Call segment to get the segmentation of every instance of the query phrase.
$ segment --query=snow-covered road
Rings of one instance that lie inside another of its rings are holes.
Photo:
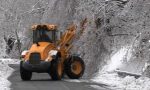
[[[12,64],[8,66],[12,67],[15,71],[12,74],[8,79],[11,83],[11,87],[10,85],[11,90],[112,90],[110,89],[109,88],[109,87],[102,84],[98,84],[93,82],[90,82],[87,80],[80,79],[76,80],[65,78],[60,81],[53,81],[51,80],[49,75],[46,73],[33,73],[31,81],[22,81],[20,77],[19,69],[19,65],[17,64]]]
[[[88,88],[88,90],[93,90],[93,87],[96,90],[103,90],[102,88],[103,84],[106,88],[108,84],[108,87],[113,89],[116,90],[150,90],[150,79],[145,77],[141,77],[137,79],[132,76],[127,76],[123,78],[118,76],[118,75],[119,74],[110,72],[112,73],[100,72],[102,73],[98,73],[97,76],[90,80],[90,79],[73,80],[69,79],[65,79],[61,82],[56,82],[59,83],[67,85],[68,88],[73,88],[73,86],[72,85],[80,83],[85,87],[80,86],[85,89]],[[15,83],[19,83],[18,81],[20,81],[19,74],[19,60],[15,59],[0,59],[0,90],[8,90],[12,89],[12,86]],[[10,78],[11,75],[15,73],[16,74],[14,78],[15,79],[14,83],[10,80],[9,79],[8,81],[8,76]],[[18,65],[14,67],[17,69],[15,69],[10,67],[10,65]],[[42,77],[41,75],[36,75],[35,74],[36,78]],[[33,83],[31,82],[22,82],[22,84],[27,83]],[[38,84],[39,83],[40,85],[40,81],[38,81],[34,83]],[[47,78],[50,78],[46,75],[43,75]],[[51,80],[50,82],[52,83]],[[46,81],[45,83],[47,83]],[[17,88],[16,86],[15,88]],[[17,77],[17,80],[16,79]]]

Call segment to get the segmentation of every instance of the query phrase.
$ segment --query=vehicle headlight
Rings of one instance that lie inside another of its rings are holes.
[[[57,52],[59,51],[55,50],[51,50],[50,49],[49,54],[45,61],[50,61],[55,58],[56,58]]]
[[[24,50],[21,54],[21,58],[24,58],[25,56],[29,51],[28,50]]]
[[[54,56],[56,56],[58,51],[56,50],[50,50],[49,55]]]

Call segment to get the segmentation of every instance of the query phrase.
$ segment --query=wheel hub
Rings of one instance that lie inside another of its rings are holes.
[[[73,71],[75,74],[79,74],[82,70],[81,63],[76,61],[74,62],[73,63],[71,66],[72,73]]]

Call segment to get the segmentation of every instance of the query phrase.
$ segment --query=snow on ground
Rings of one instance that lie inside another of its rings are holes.
[[[123,65],[123,61],[126,55],[127,55],[128,59],[129,57],[129,53],[128,55],[129,51],[128,48],[131,48],[129,47],[124,47],[122,48],[116,52],[116,53],[111,56],[110,61],[108,65],[104,66],[103,71],[109,71],[110,72],[116,70],[116,69],[121,67]]]
[[[98,85],[89,85],[92,87],[96,89],[97,90],[102,90],[102,87]]]
[[[81,83],[82,82],[91,82],[89,80],[81,79],[64,79],[64,81],[71,82]]]
[[[98,83],[102,83],[108,85],[113,88],[115,89],[113,90],[150,90],[150,78],[145,77],[141,77],[137,79],[133,76],[127,76],[123,78],[123,77],[118,76],[118,74],[114,71],[123,65],[124,56],[128,57],[132,55],[130,55],[132,53],[129,51],[128,50],[129,47],[124,47],[117,51],[114,55],[112,55],[110,62],[107,65],[103,67],[103,69],[99,71],[97,75],[91,80]],[[129,55],[125,55],[128,54],[129,54]]]
[[[150,78],[142,77],[141,77],[137,79],[135,77],[131,76],[127,76],[124,78],[119,77],[116,73],[103,73],[99,74],[99,76],[92,79],[92,81],[96,82],[97,83],[102,83],[108,85],[114,89],[115,90],[150,90]]]
[[[19,60],[15,59],[0,59],[0,90],[10,90],[9,86],[12,84],[6,79],[11,75],[11,74],[14,70],[10,67],[9,68],[8,64],[14,64],[19,62]]]

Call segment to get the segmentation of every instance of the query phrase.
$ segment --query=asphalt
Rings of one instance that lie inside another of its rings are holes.
[[[94,83],[92,82],[72,82],[72,80],[67,78],[62,79],[64,80],[58,81],[52,81],[50,77],[47,73],[33,73],[32,80],[30,81],[22,81],[20,77],[19,69],[19,65],[17,64],[10,64],[9,66],[15,70],[12,74],[8,79],[11,83],[11,87],[10,85],[11,90],[109,90],[111,89],[107,88],[107,85]],[[92,87],[93,86],[95,87]]]

